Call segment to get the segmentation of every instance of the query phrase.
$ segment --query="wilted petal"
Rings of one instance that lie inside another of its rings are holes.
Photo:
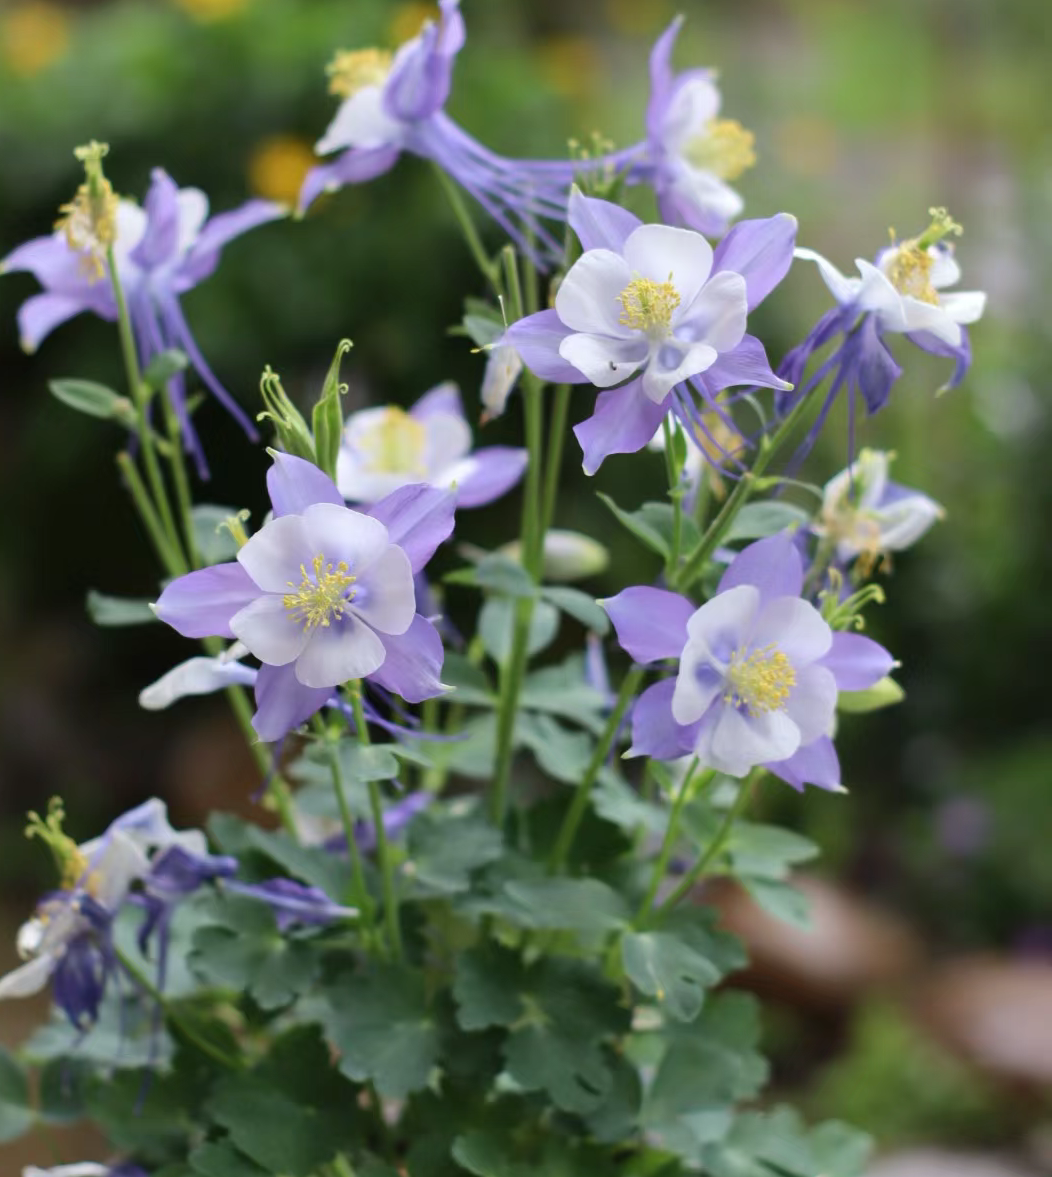
[[[258,597],[260,590],[240,563],[230,562],[194,571],[170,583],[163,591],[154,608],[156,615],[184,636],[195,638],[215,636],[232,638],[231,618]]]
[[[619,643],[635,661],[644,664],[666,658],[679,658],[688,639],[687,625],[696,608],[688,599],[668,590],[640,586],[626,589],[615,596],[600,602],[614,627]]]
[[[417,615],[406,632],[398,637],[387,634],[380,635],[387,654],[381,666],[370,675],[370,680],[402,697],[406,702],[417,703],[445,692],[447,688],[440,681],[444,652],[441,637],[433,625],[422,616]]]

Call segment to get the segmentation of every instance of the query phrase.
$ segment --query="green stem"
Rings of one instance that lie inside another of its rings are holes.
[[[461,191],[454,180],[450,178],[444,170],[436,165],[434,171],[448,199],[455,217],[460,227],[469,250],[478,268],[499,299],[502,294],[498,269],[486,251],[470,213],[464,202]]]
[[[338,752],[338,745],[319,714],[312,719],[312,726],[326,747],[334,793],[336,797],[345,839],[347,843],[352,875],[352,893],[350,897],[351,904],[357,907],[360,913],[363,932],[367,939],[373,928],[373,901],[366,885],[361,854],[357,842],[354,819],[348,804]]]
[[[695,548],[688,557],[672,587],[678,590],[685,590],[701,575],[709,558],[723,537],[737,513],[754,491],[757,482],[777,452],[799,423],[806,409],[810,407],[811,397],[805,396],[796,404],[776,431],[761,448],[750,471],[742,475],[721,509]]]
[[[670,498],[673,506],[673,531],[672,542],[666,566],[666,576],[670,582],[674,579],[679,563],[682,527],[682,489],[680,485],[680,472],[678,468],[674,447],[674,437],[669,417],[666,413],[662,423],[664,443],[664,453]]]
[[[500,674],[500,696],[498,702],[496,745],[496,769],[493,789],[490,799],[491,818],[498,827],[504,827],[514,748],[514,730],[518,701],[528,661],[528,646],[534,599],[530,597],[516,599],[516,615],[509,657]]]
[[[561,469],[563,445],[565,437],[571,388],[566,383],[555,387],[549,426],[541,520],[541,553],[543,566],[544,539],[553,522]]]
[[[191,1041],[204,1053],[228,1069],[235,1070],[243,1069],[241,1061],[229,1055],[219,1047],[197,1033],[194,1028],[179,1016],[162,992],[158,988],[120,948],[113,947],[117,958],[125,970],[132,976],[135,981],[161,1008],[165,1014],[182,1032]]]
[[[754,788],[765,770],[758,768],[741,785],[737,798],[726,814],[710,845],[673,891],[663,902],[654,914],[656,919],[661,919],[671,911],[692,889],[725,847],[735,822],[745,811]]]
[[[548,872],[553,875],[562,867],[571,849],[579,826],[587,807],[591,791],[615,739],[623,717],[645,674],[644,667],[633,665],[623,680],[617,699],[582,778],[578,785],[571,805],[565,816],[548,860]]]
[[[116,457],[117,464],[134,505],[149,536],[159,560],[166,572],[171,576],[179,575],[178,563],[172,552],[163,528],[133,460],[127,452],[121,451]]]
[[[397,890],[395,882],[392,856],[383,821],[383,803],[378,781],[370,779],[367,784],[376,843],[376,854],[381,876],[385,925],[390,948],[396,960],[401,961],[404,956],[399,916]],[[359,742],[363,747],[371,744],[362,701],[361,684],[356,682],[349,692]]]
[[[162,394],[163,406],[171,449],[169,456],[169,462],[176,491],[176,499],[182,523],[187,555],[191,569],[201,568],[201,562],[198,554],[192,514],[192,499],[185,461],[179,420],[167,396]]]
[[[667,875],[668,865],[678,832],[679,822],[686,803],[692,794],[691,787],[699,761],[695,755],[683,779],[673,804],[662,845],[652,873],[650,884],[637,912],[633,924],[637,928],[643,926],[660,887]],[[709,770],[701,779],[702,787],[710,781],[715,774],[714,770]]]

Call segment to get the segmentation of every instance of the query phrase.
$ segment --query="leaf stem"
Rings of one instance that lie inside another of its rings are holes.
[[[347,843],[352,875],[352,893],[349,897],[350,905],[357,907],[360,912],[363,931],[368,939],[374,924],[374,903],[366,885],[362,859],[356,836],[354,819],[348,803],[342,769],[339,758],[337,741],[318,713],[312,719],[312,726],[326,748],[333,788],[339,811],[345,839]]]
[[[436,165],[434,171],[446,195],[472,257],[481,273],[499,299],[502,294],[498,270],[487,252],[457,184],[442,168]]]
[[[692,786],[694,775],[699,765],[699,758],[695,755],[682,781],[674,801],[665,834],[652,874],[650,883],[633,922],[633,926],[638,929],[644,925],[654,900],[662,883],[666,878],[668,865],[675,842],[682,813],[687,801],[692,795]],[[703,788],[714,778],[715,770],[707,770],[700,779],[698,789]]]

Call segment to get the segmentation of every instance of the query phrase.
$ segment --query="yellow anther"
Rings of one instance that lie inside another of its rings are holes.
[[[620,325],[650,333],[662,333],[668,330],[673,312],[680,305],[681,297],[671,280],[670,274],[670,280],[663,283],[657,283],[650,279],[636,278],[625,287],[618,297],[623,309],[619,319]]]
[[[341,619],[355,595],[352,586],[356,579],[349,571],[347,563],[342,561],[335,565],[326,562],[323,554],[319,554],[312,562],[312,572],[308,572],[307,567],[301,564],[302,581],[298,586],[293,582],[288,582],[291,592],[283,596],[283,603],[293,620],[302,623],[305,628],[329,627],[333,619]]]
[[[894,230],[890,230],[893,249],[887,256],[882,267],[898,293],[935,305],[939,303],[938,293],[931,280],[931,273],[938,254],[930,250],[946,237],[963,233],[963,227],[951,218],[945,207],[933,207],[928,210],[932,220],[926,230],[917,237],[896,244]]]
[[[357,447],[367,460],[366,471],[372,473],[406,474],[424,480],[427,475],[427,432],[425,426],[400,408],[391,407],[386,409],[376,425],[357,440]]]
[[[683,154],[691,164],[724,180],[735,180],[756,163],[755,135],[736,120],[728,119],[713,119],[706,124],[704,130],[687,143]]]
[[[741,648],[733,654],[726,676],[729,687],[723,701],[745,707],[751,716],[783,709],[796,680],[795,672],[787,656],[774,643],[748,654]]]
[[[386,81],[392,62],[392,54],[385,50],[372,48],[352,51],[338,51],[325,70],[329,79],[329,92],[342,98],[348,98],[359,91],[371,86],[381,86]]]
[[[74,150],[75,157],[84,164],[86,178],[71,201],[59,208],[60,216],[54,227],[63,231],[70,249],[83,254],[86,272],[92,282],[104,277],[107,254],[116,242],[118,198],[103,173],[101,161],[108,151],[107,145],[94,141]]]

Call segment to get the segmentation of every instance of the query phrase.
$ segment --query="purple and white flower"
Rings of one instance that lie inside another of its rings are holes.
[[[227,883],[225,887],[226,891],[258,900],[267,904],[275,916],[278,930],[283,933],[295,926],[323,926],[341,920],[352,918],[358,915],[358,910],[334,903],[320,888],[309,886],[287,878],[275,878],[256,884],[235,882]]]
[[[892,453],[864,448],[850,467],[842,471],[825,485],[820,517],[813,528],[817,534],[835,543],[835,558],[843,565],[861,557],[871,566],[885,553],[904,550],[921,538],[944,514],[943,508],[926,494],[892,482],[888,476]]]
[[[114,1166],[92,1162],[82,1162],[55,1166],[47,1169],[31,1166],[23,1169],[22,1177],[147,1177],[145,1171],[138,1166],[124,1163]]]
[[[252,199],[238,209],[209,217],[208,197],[197,188],[180,189],[165,171],[156,168],[143,207],[121,198],[116,209],[115,263],[132,321],[139,360],[144,369],[158,352],[176,347],[185,352],[201,380],[253,439],[257,436],[253,424],[216,377],[194,341],[180,305],[180,297],[215,272],[222,248],[242,233],[288,213],[284,205]],[[51,235],[34,239],[13,250],[0,264],[0,272],[31,272],[44,290],[25,301],[17,314],[23,349],[33,352],[55,327],[87,310],[108,321],[116,321],[117,307],[111,283],[85,262],[84,254],[72,246],[68,234],[60,228]],[[186,406],[185,377],[179,372],[170,378],[169,391],[188,451],[193,454],[202,473],[206,470],[203,453]]]
[[[542,223],[543,219],[565,220],[567,194],[577,166],[571,161],[529,161],[505,158],[490,151],[459,127],[443,110],[451,92],[453,63],[466,38],[458,0],[440,0],[438,22],[429,21],[418,35],[401,46],[394,56],[374,48],[338,54],[329,69],[331,91],[344,100],[315,150],[321,156],[340,153],[335,160],[315,167],[305,179],[299,202],[303,211],[322,193],[370,180],[389,171],[404,151],[432,161],[462,186],[521,247],[541,258],[556,259],[562,255],[561,244]]]
[[[574,429],[584,451],[586,473],[593,473],[610,453],[632,453],[646,446],[669,411],[674,411],[690,426],[699,416],[690,388],[694,389],[711,410],[726,413],[714,400],[717,392],[736,384],[786,389],[790,386],[771,371],[761,342],[746,332],[747,315],[781,281],[790,266],[797,221],[787,214],[739,224],[714,250],[701,234],[685,229],[640,222],[633,214],[609,202],[585,197],[575,188],[570,199],[568,220],[585,251],[560,284],[554,307],[512,323],[501,342],[516,348],[527,367],[544,380],[571,383],[590,382],[602,390],[592,417]]]
[[[478,507],[490,503],[511,489],[522,477],[528,458],[526,449],[497,446],[472,450],[472,433],[463,410],[460,394],[456,385],[448,381],[433,388],[406,411],[394,406],[357,411],[347,418],[337,462],[337,485],[345,500],[370,504],[405,486],[422,483],[439,489],[455,489],[458,508]]]
[[[277,453],[267,479],[274,517],[239,550],[236,561],[195,571],[168,584],[155,606],[157,615],[186,637],[216,636],[239,639],[262,664],[255,684],[257,708],[252,724],[265,741],[278,740],[328,703],[338,685],[364,678],[415,703],[444,692],[439,676],[443,659],[442,642],[432,623],[416,612],[414,577],[453,528],[454,495],[425,485],[404,486],[371,507],[368,514],[347,508],[335,484],[311,462]]]
[[[730,184],[755,163],[754,136],[734,120],[719,118],[721,98],[713,70],[694,69],[674,74],[670,58],[684,17],[677,17],[655,44],[650,57],[651,91],[646,117],[645,152],[628,167],[627,182],[645,181],[654,187],[662,220],[672,225],[682,226],[719,238],[744,208],[744,202]]]
[[[739,778],[760,764],[798,789],[808,783],[828,790],[840,790],[840,770],[832,739],[838,692],[864,690],[883,678],[893,665],[890,655],[874,641],[858,634],[833,631],[813,605],[801,598],[804,569],[792,537],[783,533],[747,546],[725,571],[715,596],[699,608],[677,593],[646,587],[630,588],[604,603],[622,647],[640,664],[677,659],[678,673],[651,686],[639,698],[633,712],[632,754],[670,760],[693,753],[707,766]]]

